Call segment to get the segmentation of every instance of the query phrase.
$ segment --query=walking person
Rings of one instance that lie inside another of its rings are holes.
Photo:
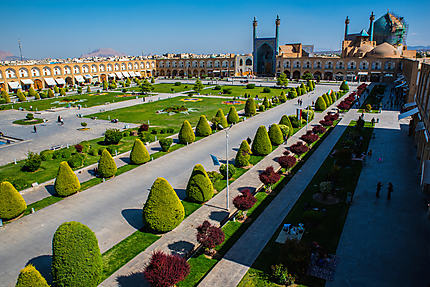
[[[37,133],[37,129],[35,124],[33,127],[34,131],[34,133]]]
[[[380,192],[382,187],[382,183],[380,182],[378,182],[377,185],[376,197],[379,198],[380,196]]]
[[[388,187],[387,201],[388,200],[392,199],[391,198],[391,194],[393,191],[393,186],[391,182],[389,182]]]

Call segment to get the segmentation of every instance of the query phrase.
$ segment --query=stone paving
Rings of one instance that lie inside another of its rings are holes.
[[[125,265],[102,283],[101,286],[122,286],[122,281],[126,281],[128,286],[147,286],[139,279],[134,274],[142,271],[143,267],[149,260],[154,250],[161,250],[168,253],[178,254],[182,255],[190,251],[198,244],[196,240],[196,227],[201,224],[204,220],[208,220],[213,224],[219,225],[228,215],[234,213],[236,210],[232,204],[233,198],[237,196],[243,188],[248,188],[254,191],[262,186],[258,176],[260,172],[268,166],[272,165],[275,169],[279,169],[280,167],[276,160],[285,151],[285,147],[297,142],[302,134],[306,134],[306,127],[300,130],[287,141],[286,145],[281,145],[238,179],[230,185],[229,194],[229,201],[230,209],[228,213],[226,209],[226,188],[184,220],[179,226],[172,231],[163,235],[161,238]],[[326,112],[322,113],[316,113],[315,118],[309,125],[309,129],[312,125],[317,123],[325,116]],[[271,226],[274,222],[268,222],[264,227]],[[336,106],[340,99],[327,110]],[[242,249],[242,253],[249,254],[249,249],[245,252]],[[275,202],[285,202],[277,198]],[[235,270],[233,269],[229,271],[230,275]],[[223,284],[216,284],[210,286],[217,286]]]

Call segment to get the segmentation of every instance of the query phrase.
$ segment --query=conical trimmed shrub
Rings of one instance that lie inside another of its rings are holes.
[[[284,141],[282,132],[277,124],[272,124],[269,128],[269,132],[268,132],[271,143],[271,144],[276,146],[282,144]]]
[[[332,103],[336,102],[337,98],[336,99],[336,95],[332,90],[331,93],[329,95],[332,101]]]
[[[216,112],[215,118],[216,118],[220,119],[219,124],[224,128],[228,127],[228,123],[226,118],[222,110],[223,109],[218,109],[217,114]]]
[[[199,119],[199,121],[196,127],[195,132],[196,136],[199,136],[204,137],[209,136],[212,132],[212,130],[209,124],[205,115],[201,115]]]
[[[317,99],[317,100],[315,104],[315,110],[318,111],[324,111],[327,107],[327,106],[325,102],[325,101],[322,96],[319,96]]]
[[[166,179],[159,177],[155,181],[152,186],[149,194],[143,208],[143,221],[146,227],[157,232],[167,232],[172,230],[181,223],[185,216],[184,208],[175,191]]]
[[[340,90],[347,91],[349,90],[349,87],[345,80],[341,83],[340,88]]]
[[[17,92],[17,96],[20,102],[22,102],[27,101],[27,100],[24,94],[21,90],[22,89],[18,89]]]
[[[133,145],[130,155],[130,161],[134,164],[143,164],[149,161],[150,160],[150,156],[148,150],[140,139],[136,139]]]
[[[11,183],[5,181],[0,184],[0,218],[4,220],[9,220],[17,217],[23,213],[27,207],[25,201],[22,196],[14,187]]]
[[[284,125],[288,127],[289,131],[289,136],[291,136],[294,132],[294,130],[290,120],[288,116],[287,115],[283,115],[281,118],[280,122],[279,123],[280,125]]]
[[[30,264],[21,270],[17,280],[16,286],[14,287],[49,287],[49,286],[45,279],[35,267],[31,264]]]
[[[184,120],[178,135],[179,141],[181,144],[185,144],[194,142],[195,140],[195,135],[193,130],[190,124],[187,120]]]
[[[80,183],[77,176],[76,175],[70,167],[68,163],[64,161],[60,163],[57,175],[54,186],[54,188],[56,192],[59,196],[65,197],[73,194],[79,191],[80,189]]]
[[[35,97],[36,97],[37,92],[35,91],[33,87],[30,87],[28,91],[28,96]]]
[[[111,177],[115,175],[117,170],[117,167],[114,160],[108,150],[104,149],[102,152],[100,159],[98,163],[98,173],[100,177],[107,178]]]
[[[254,116],[256,113],[256,105],[254,99],[250,98],[248,99],[247,100],[245,106],[245,115],[248,117]]]
[[[49,98],[53,98],[54,96],[54,91],[53,93],[52,89],[48,89],[48,93],[47,94]]]
[[[2,98],[5,99],[6,103],[11,103],[10,97],[8,93],[4,90],[2,90],[1,93]]]
[[[251,149],[247,141],[245,140],[243,140],[238,151],[236,155],[235,162],[234,162],[236,167],[243,167],[248,166],[251,164],[249,162],[250,156],[252,153]]]
[[[258,155],[267,155],[272,152],[272,144],[271,144],[269,136],[265,127],[264,126],[260,126],[257,131],[255,135],[254,139],[252,143],[252,150],[253,154]]]
[[[200,203],[206,202],[213,197],[213,193],[214,189],[211,181],[207,173],[204,168],[201,164],[197,164],[193,169],[192,173],[188,182],[186,190],[187,198],[192,201]]]
[[[279,97],[279,101],[282,103],[285,103],[287,100],[287,96],[286,98],[285,93],[286,92],[282,91]]]
[[[271,104],[268,98],[269,97],[265,97],[263,101],[263,104],[265,107],[267,109],[271,107]]]
[[[97,287],[101,280],[102,270],[103,264],[97,238],[92,230],[81,223],[72,221],[61,224],[55,232],[52,243],[53,254],[52,259],[52,273],[54,285],[58,287],[79,286]]]
[[[228,124],[235,124],[239,122],[239,117],[236,108],[233,106],[231,106],[228,114],[227,119]]]

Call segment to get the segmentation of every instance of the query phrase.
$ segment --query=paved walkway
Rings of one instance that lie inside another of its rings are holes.
[[[380,122],[374,130],[375,138],[371,140],[369,148],[373,151],[372,157],[363,168],[346,221],[340,241],[336,252],[340,259],[335,276],[335,281],[326,283],[327,287],[367,286],[371,287],[414,286],[430,286],[430,280],[428,274],[428,265],[430,261],[430,227],[426,212],[426,203],[424,194],[420,191],[419,182],[419,162],[416,158],[416,151],[412,137],[408,137],[408,120],[397,121],[397,111],[384,111],[378,115]],[[394,189],[391,200],[387,201],[387,187],[389,182],[393,183]],[[381,195],[378,200],[375,195],[378,180],[383,184]],[[379,157],[383,159],[382,163],[376,162]],[[365,114],[369,118],[373,115]]]
[[[219,226],[221,222],[229,215],[236,211],[232,202],[234,197],[238,195],[243,188],[248,188],[252,190],[259,189],[262,185],[259,179],[259,173],[268,166],[272,165],[275,169],[279,169],[280,167],[276,160],[285,151],[285,147],[295,143],[299,140],[300,136],[306,133],[306,126],[289,139],[286,145],[282,145],[262,160],[238,179],[231,184],[229,191],[230,212],[225,211],[226,199],[226,191],[225,189],[184,220],[179,226],[172,231],[163,235],[161,238],[103,282],[100,286],[123,286],[122,282],[127,281],[126,286],[147,286],[140,279],[133,275],[133,273],[141,272],[143,267],[149,260],[152,254],[156,250],[160,250],[170,253],[183,255],[191,250],[198,245],[196,238],[196,227],[206,220]],[[254,249],[249,242],[253,242],[252,245],[259,245],[257,241],[245,241],[249,243],[241,246],[246,250],[241,250],[242,255],[251,254],[250,249]],[[309,129],[313,124],[317,124],[327,113],[317,113],[314,120],[309,125]],[[271,218],[262,229],[270,230],[271,227],[277,228],[278,225],[273,225],[273,219]],[[217,280],[221,277],[217,274],[216,279],[211,286],[223,286]],[[231,278],[232,269],[226,277]],[[331,106],[332,109],[340,100]],[[286,202],[283,200],[275,200],[278,202]],[[265,237],[260,235],[258,237]]]
[[[276,197],[226,254],[222,260],[218,262],[202,281],[198,286],[217,286],[232,287],[238,284],[266,245],[274,233],[295,204],[302,193],[343,133],[351,120],[356,119],[357,116],[355,110],[351,110],[345,114],[339,123],[306,162],[298,172],[279,193]]]

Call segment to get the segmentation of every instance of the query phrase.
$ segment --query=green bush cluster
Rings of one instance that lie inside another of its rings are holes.
[[[52,259],[52,271],[53,281],[56,287],[79,286],[84,286],[93,287],[98,286],[101,280],[102,270],[103,263],[96,236],[88,227],[78,222],[71,222],[62,223],[55,232],[52,243],[53,254]]]
[[[81,153],[78,153],[74,154],[69,158],[67,162],[71,168],[76,168],[81,167],[84,165],[85,159],[86,158],[85,154]]]
[[[23,213],[27,207],[25,201],[22,196],[15,188],[11,183],[5,181],[0,184],[0,218],[4,220],[9,220],[17,217]]]
[[[316,103],[315,104],[315,110],[318,111],[324,111],[327,107],[326,103],[322,96],[319,96],[317,99]]]
[[[173,142],[173,139],[171,138],[164,138],[159,140],[159,143],[163,152],[168,152]]]
[[[224,128],[228,127],[228,123],[226,118],[222,109],[220,107],[217,112],[215,116],[216,122]]]
[[[300,128],[301,126],[301,124],[297,117],[298,116],[292,115],[290,115],[288,116],[290,121],[293,128]]]
[[[49,287],[49,286],[45,279],[40,273],[32,264],[28,264],[26,267],[21,270],[16,283],[15,287]]]
[[[115,175],[117,170],[117,167],[114,161],[114,160],[108,150],[104,149],[103,148],[101,156],[98,163],[98,175],[103,178],[107,178],[111,177]]]
[[[281,130],[277,124],[272,124],[269,128],[269,130],[268,134],[272,145],[276,146],[281,144],[284,142],[283,135]]]
[[[40,156],[42,161],[48,161],[52,159],[53,157],[54,151],[50,150],[45,150],[41,152],[40,151]]]
[[[207,173],[204,168],[201,164],[197,164],[193,169],[192,173],[189,179],[186,190],[186,194],[188,199],[194,202],[202,203],[207,201],[213,197],[214,189],[211,181]]]
[[[341,83],[340,88],[340,90],[347,91],[349,90],[349,87],[345,80]]]
[[[250,160],[250,156],[252,153],[251,149],[247,141],[245,140],[243,140],[236,155],[235,162],[235,166],[238,167],[243,167],[248,166],[250,165],[249,160]]]
[[[303,119],[308,121],[308,122],[312,120],[314,117],[314,111],[312,110],[302,110],[302,117]]]
[[[41,165],[41,161],[42,161],[41,157],[37,153],[31,152],[29,152],[27,156],[27,158],[22,168],[23,171],[32,172],[38,170]]]
[[[278,126],[282,133],[283,138],[288,138],[289,136],[289,127],[285,125],[279,124]]]
[[[59,196],[65,197],[73,194],[79,191],[80,189],[80,183],[76,175],[70,167],[67,162],[64,161],[60,163],[56,179],[54,184],[54,188],[56,192]]]
[[[227,120],[228,124],[234,124],[238,123],[240,119],[239,118],[236,108],[233,106],[231,106],[229,112],[227,116]]]
[[[130,155],[130,159],[131,163],[139,165],[147,162],[150,160],[150,156],[148,150],[140,139],[135,139]]]
[[[175,191],[166,179],[159,177],[154,181],[147,199],[143,207],[143,220],[145,227],[156,232],[167,232],[172,230],[181,223],[184,218],[185,214],[184,208]]]
[[[201,115],[197,124],[195,131],[196,136],[204,137],[209,136],[212,132],[212,130],[207,120],[205,115]]]
[[[233,177],[236,172],[236,169],[234,165],[230,164],[228,164],[228,177],[229,179]],[[219,169],[220,174],[222,175],[224,179],[227,179],[227,166],[226,164],[222,164]]]
[[[122,138],[123,135],[119,129],[107,129],[105,132],[105,136],[104,140],[105,144],[109,145],[112,144],[118,144]]]
[[[187,120],[184,120],[178,135],[179,143],[183,144],[192,143],[195,141],[195,135],[193,130],[190,124]]]
[[[245,107],[245,115],[248,117],[254,116],[256,113],[256,105],[254,99],[250,98],[246,100]]]
[[[24,94],[21,90],[22,89],[18,89],[17,92],[17,96],[20,102],[22,102],[27,101],[27,100]]]
[[[260,126],[257,131],[255,135],[254,139],[252,143],[252,150],[253,154],[258,155],[267,155],[272,152],[272,144],[271,144],[269,136],[265,127],[264,126]]]
[[[10,97],[8,93],[4,90],[1,90],[1,96],[5,101],[7,103],[11,103]]]
[[[284,125],[288,127],[289,131],[289,136],[293,135],[294,131],[293,127],[289,118],[287,115],[283,115],[280,120],[279,125]]]

